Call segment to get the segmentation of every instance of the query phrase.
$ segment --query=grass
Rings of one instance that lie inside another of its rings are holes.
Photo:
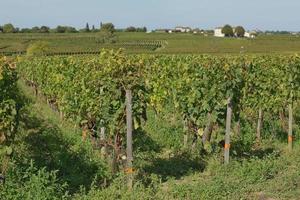
[[[40,40],[46,41],[50,44],[51,52],[61,53],[66,52],[98,51],[102,48],[125,48],[127,53],[179,54],[201,54],[205,53],[212,54],[237,54],[241,53],[248,54],[261,54],[276,53],[285,54],[300,53],[300,37],[289,35],[263,35],[254,39],[220,38],[216,38],[212,36],[208,36],[189,34],[143,33],[116,33],[114,39],[115,43],[107,42],[103,43],[101,42],[105,36],[101,33],[79,33],[57,34],[51,34],[0,34],[0,52],[21,51],[25,51],[29,44],[35,41]],[[167,43],[161,48],[150,48],[144,45],[137,46],[125,45],[123,43],[142,42],[144,41],[162,41]]]
[[[16,139],[15,150],[15,168],[22,168],[25,166],[29,166],[33,161],[35,169],[44,169],[48,171],[57,171],[56,175],[60,185],[67,185],[65,189],[71,194],[79,191],[81,187],[89,188],[93,181],[103,179],[106,175],[107,170],[105,164],[100,160],[99,156],[95,155],[89,143],[82,142],[81,137],[81,130],[75,127],[69,123],[60,119],[59,114],[55,112],[40,98],[34,97],[34,92],[31,88],[27,86],[21,81],[19,81],[20,88],[23,93],[26,105],[22,110],[21,117],[20,130]]]

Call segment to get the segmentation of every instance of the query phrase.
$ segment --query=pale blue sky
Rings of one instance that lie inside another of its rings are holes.
[[[213,28],[228,23],[234,25],[244,25],[246,29],[277,30],[283,30],[300,31],[300,0],[201,0],[105,0],[8,0],[0,0],[0,25],[8,22],[12,23],[19,27],[28,27],[46,25],[53,27],[60,25],[70,25],[79,28],[84,27],[87,21],[91,25],[95,24],[98,28],[100,22],[113,22],[118,28],[125,27],[132,25],[137,26],[146,26],[150,29],[159,28],[171,28],[177,25],[182,25],[203,28]]]

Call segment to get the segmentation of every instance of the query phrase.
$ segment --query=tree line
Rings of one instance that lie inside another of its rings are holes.
[[[116,29],[113,23],[102,23],[102,21],[99,27],[97,27],[94,25],[90,26],[89,23],[86,23],[85,27],[81,29],[78,29],[74,28],[76,27],[59,25],[55,28],[51,28],[48,26],[42,25],[44,26],[35,26],[31,28],[19,28],[10,23],[2,25],[2,27],[0,24],[0,33],[68,33],[89,32],[108,32],[113,33],[117,31],[120,32],[147,32],[147,28],[145,27],[138,27],[130,26],[124,29]]]

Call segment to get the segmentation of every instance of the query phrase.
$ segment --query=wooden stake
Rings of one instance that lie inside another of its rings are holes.
[[[106,140],[105,133],[105,127],[101,127],[100,132],[100,141],[103,142]],[[102,146],[100,152],[101,150],[101,157],[104,158],[106,157],[107,152],[107,148],[106,144]]]
[[[183,145],[184,149],[187,149],[188,148],[189,134],[189,123],[187,119],[185,119],[184,122],[184,126],[185,132],[183,140]]]
[[[127,147],[126,151],[127,155],[127,168],[125,172],[127,173],[127,181],[128,189],[132,191],[133,183],[133,147],[132,134],[133,130],[132,111],[132,91],[130,90],[126,90],[126,115],[127,133]]]
[[[229,163],[230,149],[230,138],[231,126],[232,110],[232,105],[231,98],[228,98],[227,107],[226,125],[225,141],[224,150],[224,160],[225,164],[227,164]]]
[[[261,141],[261,131],[263,124],[263,112],[262,108],[259,108],[259,115],[257,125],[256,135],[256,139],[258,143]]]
[[[207,121],[202,137],[202,143],[205,144],[206,142],[210,142],[210,139],[212,130],[213,126],[212,128],[213,125],[211,117],[211,113],[208,113],[207,116]]]
[[[288,127],[288,147],[290,151],[292,150],[293,146],[293,132],[292,134],[293,130],[293,111],[292,104],[289,104],[288,109],[289,114]]]
[[[239,137],[240,139],[241,135],[241,130],[240,117],[238,117],[238,120],[236,126],[236,133],[237,137]]]

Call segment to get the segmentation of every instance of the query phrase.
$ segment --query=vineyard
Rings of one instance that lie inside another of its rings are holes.
[[[154,52],[158,50],[167,46],[167,41],[153,38],[144,38],[140,39],[136,38],[130,39],[120,37],[117,35],[108,36],[102,33],[98,33],[96,34],[51,34],[47,35],[33,34],[26,34],[17,36],[13,35],[0,35],[0,55],[8,56],[25,54],[28,47],[32,44],[42,41],[47,43],[51,47],[47,55],[70,55],[95,54],[99,54],[99,49],[104,48],[117,50],[117,49],[121,48],[125,49],[127,53],[147,53]]]
[[[16,83],[17,79],[17,76],[15,68],[15,63],[5,58],[0,58],[0,87],[1,91],[0,98],[0,151],[2,164],[1,167],[1,174],[5,174],[8,166],[8,160],[11,155],[13,151],[12,146],[17,127],[17,117],[18,109],[17,96],[18,96]],[[0,178],[3,179],[2,175]]]
[[[113,49],[124,48],[126,53],[132,54],[136,53],[159,54],[157,53],[172,54],[225,54],[238,54],[242,52],[246,54],[291,54],[300,52],[300,40],[298,36],[284,35],[260,35],[252,41],[246,38],[237,40],[232,38],[216,38],[210,35],[206,36],[199,34],[177,34],[155,33],[135,33],[117,32],[111,37],[105,36],[105,34],[99,32],[97,33],[58,33],[40,34],[36,33],[28,34],[0,34],[0,54],[7,55],[14,55],[21,52],[25,52],[29,45],[41,41],[49,43],[51,51],[48,53],[58,55],[65,53],[92,52],[99,52],[99,49],[104,48]]]
[[[236,165],[235,161],[263,145],[268,141],[272,143],[280,142],[288,147],[288,152],[293,153],[293,146],[299,137],[299,128],[296,123],[298,115],[300,88],[300,57],[296,55],[292,56],[271,55],[255,56],[169,55],[126,55],[120,50],[102,50],[98,56],[77,56],[19,57],[16,62],[19,75],[29,88],[32,88],[36,96],[44,100],[53,111],[59,114],[61,120],[74,124],[76,128],[81,129],[81,142],[90,144],[99,157],[106,162],[113,177],[118,177],[118,173],[125,174],[129,191],[138,190],[135,185],[147,172],[144,162],[149,162],[146,155],[139,153],[149,143],[145,140],[150,122],[157,128],[162,116],[170,116],[169,123],[173,123],[175,115],[177,125],[182,127],[182,134],[176,131],[165,134],[157,135],[160,141],[166,143],[177,152],[186,153],[183,159],[195,158],[199,168],[204,157],[217,158],[221,166]],[[1,125],[0,129],[1,137],[1,147],[8,156],[14,151],[10,148],[17,123],[17,111],[16,102],[17,96],[15,64],[2,57],[1,62],[1,94]],[[99,180],[103,184],[115,180],[107,177]],[[173,192],[173,199],[182,198],[177,193]],[[154,42],[147,46],[164,44],[160,42]],[[188,187],[182,194],[188,195]],[[199,195],[206,199],[203,191]],[[184,196],[193,199],[198,197]],[[125,45],[139,45],[130,43]],[[174,148],[176,141],[178,147]]]
[[[140,122],[146,107],[150,106],[159,112],[165,106],[170,103],[179,111],[186,126],[191,134],[204,134],[203,138],[204,142],[210,138],[209,130],[213,124],[220,126],[224,123],[226,110],[232,110],[232,114],[228,113],[230,118],[234,117],[235,121],[239,121],[239,116],[253,113],[266,112],[273,114],[283,112],[288,108],[290,116],[299,95],[300,73],[299,69],[300,63],[300,58],[296,56],[266,56],[240,57],[228,56],[224,57],[202,56],[126,56],[119,52],[113,51],[103,51],[99,57],[93,58],[58,57],[31,59],[27,61],[23,61],[19,64],[21,73],[32,86],[46,97],[48,102],[59,110],[67,119],[71,119],[80,124],[86,123],[90,128],[105,127],[112,133],[120,132],[124,126],[120,125],[124,118],[125,89],[131,89],[134,95],[134,106],[135,122]],[[259,134],[256,139],[260,140]]]

